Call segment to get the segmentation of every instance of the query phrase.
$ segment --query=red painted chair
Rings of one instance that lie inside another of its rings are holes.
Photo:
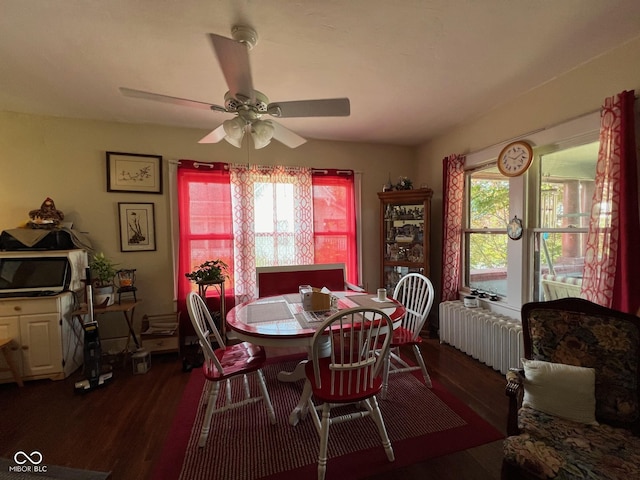
[[[306,380],[302,398],[307,404],[305,412],[310,411],[312,419],[320,437],[318,460],[318,479],[323,480],[326,472],[329,431],[331,425],[370,416],[375,423],[389,461],[394,461],[394,454],[375,395],[381,390],[382,383],[381,372],[382,362],[388,349],[390,336],[384,333],[393,329],[390,317],[379,309],[359,307],[337,312],[321,324],[314,335],[310,360],[305,366]],[[357,403],[362,409],[349,413],[331,416],[331,407]],[[314,399],[322,404],[315,406]],[[380,344],[380,351],[375,347]]]
[[[434,301],[434,288],[431,282],[426,276],[416,273],[411,273],[406,275],[399,281],[394,290],[393,297],[406,307],[406,313],[401,325],[393,331],[389,351],[385,360],[383,372],[383,384],[381,398],[386,398],[389,374],[421,370],[427,387],[431,387],[432,383],[418,345],[423,342],[420,334]],[[401,346],[409,346],[413,350],[418,365],[410,365],[403,360],[400,355]]]
[[[207,407],[198,443],[199,447],[204,447],[207,441],[213,414],[240,407],[263,400],[271,424],[276,424],[275,413],[266,386],[261,368],[266,360],[266,356],[263,348],[247,342],[226,346],[212,319],[210,314],[202,298],[194,292],[190,292],[187,297],[187,308],[205,358],[202,369],[206,379],[204,388],[207,393]],[[244,395],[242,400],[233,401],[231,394],[232,384],[241,382]],[[248,379],[251,375],[255,376],[261,395],[252,397],[249,386]],[[217,403],[221,382],[225,382],[226,393],[225,404],[217,408]],[[214,350],[211,342],[213,338],[220,347]]]
[[[334,264],[320,264],[256,267],[257,298],[292,293],[297,293],[299,285],[309,285],[320,288],[325,287],[332,291],[342,291],[346,290],[365,291],[361,288],[345,281],[345,266],[341,263]]]

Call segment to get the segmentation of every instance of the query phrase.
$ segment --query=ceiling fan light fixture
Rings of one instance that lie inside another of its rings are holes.
[[[270,121],[266,120],[258,120],[252,124],[251,129],[251,133],[253,140],[255,149],[259,149],[263,148],[268,145],[271,141],[273,137],[275,130],[274,126]]]
[[[241,148],[243,136],[244,136],[245,124],[244,120],[239,117],[229,120],[223,121],[223,128],[226,134],[224,138],[229,143],[238,148]]]

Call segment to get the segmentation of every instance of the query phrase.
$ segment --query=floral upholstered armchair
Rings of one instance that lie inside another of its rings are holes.
[[[623,479],[640,478],[640,319],[632,315],[615,311],[578,298],[567,298],[553,301],[528,303],[522,307],[524,349],[523,370],[508,372],[506,393],[509,398],[508,437],[504,443],[503,478],[574,479]]]

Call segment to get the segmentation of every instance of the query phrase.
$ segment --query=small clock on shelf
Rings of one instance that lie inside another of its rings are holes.
[[[531,145],[527,141],[518,140],[510,143],[503,148],[499,155],[497,164],[500,172],[507,177],[513,177],[521,175],[529,168],[533,158],[533,153]]]

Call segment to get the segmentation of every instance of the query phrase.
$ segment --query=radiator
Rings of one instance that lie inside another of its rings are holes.
[[[455,347],[470,356],[505,374],[511,367],[521,367],[521,359],[523,355],[522,327],[520,322],[512,318],[479,307],[475,308],[465,307],[461,301],[448,301],[439,304],[439,329],[440,343],[446,343]]]

